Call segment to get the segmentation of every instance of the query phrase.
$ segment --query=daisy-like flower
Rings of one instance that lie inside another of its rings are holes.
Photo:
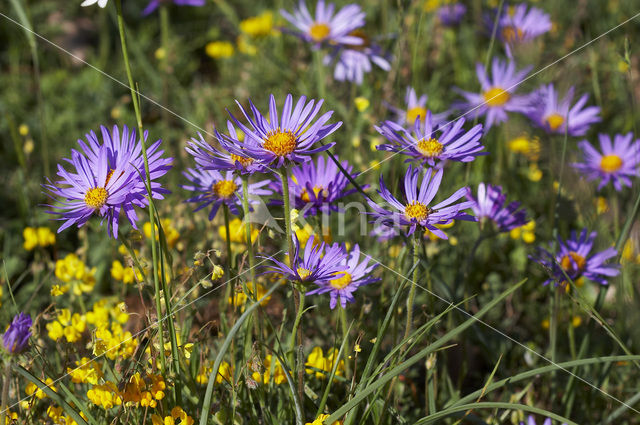
[[[329,246],[324,242],[318,243],[314,243],[315,235],[312,235],[306,243],[302,258],[300,255],[300,244],[295,233],[293,237],[294,250],[293,267],[272,257],[269,257],[273,264],[267,267],[266,273],[274,273],[283,275],[285,279],[303,284],[328,282],[341,272],[347,270],[347,265],[343,263],[347,256],[344,248],[336,243]]]
[[[27,348],[28,343],[31,333],[32,320],[30,315],[21,312],[15,316],[12,322],[3,335],[3,345],[6,351],[11,354],[19,354]]]
[[[583,229],[579,236],[572,230],[570,239],[565,242],[562,238],[558,236],[558,251],[555,255],[549,251],[539,248],[537,255],[530,257],[535,261],[547,268],[551,276],[543,285],[553,282],[557,285],[567,285],[565,274],[574,282],[582,276],[592,281],[607,286],[607,278],[619,275],[619,264],[605,264],[605,261],[617,255],[617,251],[612,246],[598,253],[592,254],[594,240],[598,236],[596,232],[588,233],[587,229]]]
[[[243,114],[250,124],[252,128],[246,126],[232,116],[235,123],[245,135],[245,143],[234,147],[232,143],[224,146],[232,154],[251,157],[265,165],[278,168],[283,166],[286,161],[299,162],[309,161],[312,154],[330,149],[334,143],[330,143],[323,146],[313,147],[317,142],[331,134],[341,126],[342,122],[325,125],[332,115],[333,111],[326,112],[313,122],[323,103],[323,99],[316,103],[314,99],[307,103],[305,96],[301,96],[294,108],[292,94],[286,97],[281,117],[279,117],[274,96],[270,95],[269,112],[268,118],[262,115],[253,103],[249,100],[252,119],[246,110],[237,102]],[[254,139],[249,143],[248,138]]]
[[[444,26],[455,26],[459,24],[466,13],[467,8],[464,4],[460,3],[454,3],[450,4],[446,4],[440,7],[436,12],[439,20]]]
[[[389,71],[391,66],[385,54],[380,46],[373,42],[360,30],[356,30],[351,33],[353,37],[360,38],[363,42],[357,46],[339,47],[334,49],[333,53],[324,57],[324,65],[328,65],[337,57],[334,73],[334,78],[338,81],[349,81],[361,85],[364,78],[364,74],[371,72],[372,68],[372,62],[385,71]]]
[[[242,180],[232,171],[226,171],[224,174],[216,170],[207,170],[200,168],[193,169],[189,168],[182,174],[192,183],[180,186],[184,189],[195,192],[197,194],[184,202],[191,202],[199,204],[194,211],[195,212],[211,205],[211,209],[208,217],[212,221],[220,207],[225,204],[234,215],[239,215],[242,208],[240,197],[242,193]],[[265,180],[258,182],[249,184],[248,191],[250,196],[268,196],[272,194],[271,190],[265,187],[270,184],[270,180]],[[249,199],[249,204],[257,204],[260,202],[256,199]]]
[[[87,143],[77,140],[82,152],[73,149],[71,159],[64,159],[75,168],[75,172],[69,172],[59,163],[57,175],[61,178],[54,182],[48,180],[44,187],[52,200],[59,200],[58,205],[47,205],[52,208],[49,213],[62,216],[56,219],[64,221],[58,230],[58,233],[74,224],[81,228],[95,213],[107,221],[109,234],[117,238],[120,212],[124,211],[131,225],[137,229],[137,215],[133,206],[145,207],[148,203],[145,185],[146,177],[141,142],[136,140],[136,133],[123,126],[122,135],[116,125],[110,134],[105,126],[101,127],[103,143],[101,144],[93,131],[86,135]],[[159,150],[161,139],[146,149],[150,173],[152,197],[156,199],[162,199],[167,190],[154,180],[164,175],[171,167],[172,158],[162,158],[163,151]],[[148,132],[143,137],[147,138]]]
[[[467,195],[467,199],[472,202],[471,208],[478,220],[487,219],[494,222],[499,232],[506,232],[518,227],[525,225],[528,221],[525,210],[519,209],[520,203],[514,201],[505,206],[506,196],[503,192],[500,186],[487,185],[479,183],[477,193],[477,198],[472,195],[470,190]]]
[[[328,43],[332,45],[356,45],[362,43],[362,39],[351,35],[351,32],[365,25],[365,14],[357,4],[350,4],[344,7],[334,14],[335,4],[331,3],[325,4],[325,0],[318,0],[316,5],[315,16],[312,16],[307,7],[304,0],[300,0],[299,4],[292,14],[284,10],[279,11],[283,17],[299,30],[295,34],[302,39],[317,46],[323,43]]]
[[[484,147],[479,141],[483,135],[481,123],[466,131],[462,128],[465,122],[463,117],[453,123],[440,128],[433,122],[431,112],[427,111],[424,123],[416,119],[410,132],[393,121],[386,121],[379,126],[375,126],[376,130],[391,143],[378,145],[376,149],[380,150],[401,153],[410,157],[405,162],[416,160],[420,163],[435,167],[436,161],[443,161],[447,160],[463,162],[471,162],[478,156],[487,154],[487,152],[481,152]]]
[[[552,25],[549,15],[540,9],[533,7],[529,8],[527,4],[522,3],[517,5],[509,7],[500,17],[497,30],[497,37],[505,43],[511,44],[529,41],[551,30]],[[490,32],[493,30],[494,22],[494,16],[487,20],[487,26]]]
[[[336,201],[355,192],[356,188],[346,189],[350,182],[347,178],[338,168],[333,160],[325,160],[324,156],[319,156],[316,163],[312,162],[305,163],[293,168],[289,180],[289,189],[293,202],[293,207],[303,212],[305,217],[309,215],[315,215],[321,212],[326,213],[339,210]],[[351,174],[353,167],[346,161],[341,161],[341,166],[355,179],[358,174]],[[282,193],[281,181],[274,181],[272,185],[277,193]],[[274,204],[282,205],[282,200],[273,200]]]
[[[580,136],[584,135],[592,124],[600,121],[600,108],[596,106],[585,107],[589,94],[585,94],[579,98],[575,105],[571,106],[574,95],[574,87],[570,88],[563,99],[558,100],[558,94],[554,88],[553,83],[540,88],[532,97],[532,102],[533,108],[528,114],[529,118],[538,126],[550,133],[564,134],[566,133],[571,136]]]
[[[399,108],[389,105],[388,107],[395,113],[396,117],[394,121],[401,126],[412,126],[418,117],[423,123],[427,115],[427,104],[428,96],[424,94],[418,97],[415,90],[409,86],[406,91],[403,108]],[[432,125],[437,125],[445,122],[448,115],[448,111],[443,113],[435,114],[431,114]]]
[[[84,0],[81,4],[82,7],[85,7],[90,6],[96,4],[101,8],[105,8],[108,2],[108,0]]]
[[[475,218],[462,211],[471,207],[471,201],[461,202],[457,204],[452,204],[466,195],[468,188],[462,187],[447,199],[433,206],[428,206],[436,195],[442,180],[443,170],[426,169],[420,188],[418,188],[418,179],[420,172],[419,168],[414,169],[410,166],[405,175],[404,182],[404,193],[405,203],[401,202],[387,189],[381,175],[379,194],[392,208],[386,209],[371,200],[367,201],[374,211],[372,215],[376,218],[375,224],[382,224],[392,227],[399,227],[408,226],[407,235],[411,235],[417,227],[426,228],[442,239],[448,239],[447,235],[435,224],[448,224],[453,220],[460,220],[475,221]]]
[[[335,309],[339,298],[341,308],[346,308],[346,304],[354,302],[353,294],[359,287],[381,280],[369,275],[378,266],[377,262],[369,265],[370,257],[365,254],[362,262],[359,245],[355,244],[352,250],[347,257],[342,260],[342,264],[347,267],[344,271],[336,273],[335,277],[327,282],[317,282],[318,288],[309,291],[306,295],[330,293],[330,308]]]
[[[152,0],[151,0],[142,12],[143,16],[146,16],[152,13],[159,7],[162,2],[166,2],[170,0]],[[181,6],[193,6],[197,7],[204,6],[207,0],[171,0],[175,4]]]
[[[494,124],[502,123],[508,119],[507,112],[527,113],[530,109],[530,95],[516,95],[517,85],[522,82],[531,69],[530,66],[518,71],[513,61],[506,62],[494,57],[492,61],[491,78],[483,65],[479,63],[475,67],[481,86],[482,93],[474,93],[458,90],[466,99],[466,102],[457,102],[456,107],[465,112],[469,112],[475,118],[486,114],[486,128],[488,129]]]
[[[598,186],[599,190],[611,182],[617,191],[621,190],[623,185],[631,187],[631,177],[639,177],[638,165],[640,161],[640,140],[634,140],[632,132],[625,135],[618,134],[614,135],[613,144],[609,135],[599,134],[601,152],[596,149],[586,140],[581,141],[578,145],[583,154],[584,162],[571,164],[577,169],[583,172],[587,180],[601,180]]]

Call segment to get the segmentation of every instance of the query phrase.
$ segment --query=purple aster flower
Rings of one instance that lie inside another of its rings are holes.
[[[249,122],[252,128],[247,127],[241,123],[232,115],[233,120],[244,133],[246,140],[242,147],[235,151],[228,144],[224,147],[235,155],[246,155],[266,165],[272,165],[277,168],[282,167],[287,160],[295,162],[309,162],[311,154],[330,149],[334,143],[314,148],[314,144],[332,133],[341,126],[342,122],[325,125],[332,115],[333,111],[326,112],[313,122],[324,101],[311,100],[308,104],[305,96],[301,96],[294,108],[292,95],[290,93],[286,98],[281,117],[279,117],[274,96],[270,95],[269,112],[268,119],[262,115],[249,99],[250,107],[253,118],[249,116],[248,112],[236,101],[243,114]],[[253,139],[250,143],[247,139]]]
[[[120,210],[124,211],[131,225],[137,229],[137,215],[133,206],[144,207],[148,204],[145,185],[146,177],[141,142],[136,140],[136,133],[124,126],[121,135],[116,125],[110,134],[106,127],[101,127],[103,143],[101,144],[93,131],[86,135],[87,143],[77,140],[82,152],[72,149],[71,159],[64,159],[75,168],[75,172],[69,172],[59,164],[57,175],[61,178],[54,183],[48,180],[44,187],[52,200],[58,200],[60,205],[47,205],[52,208],[48,213],[60,215],[57,219],[65,222],[58,228],[58,233],[74,224],[81,228],[95,213],[107,221],[109,232],[117,239]],[[164,175],[171,167],[172,158],[162,158],[163,151],[159,150],[161,139],[146,148],[150,173],[152,197],[156,199],[162,199],[167,190],[154,180]],[[148,133],[144,132],[145,141]]]
[[[607,284],[607,278],[619,275],[619,265],[615,264],[605,265],[605,261],[617,255],[616,249],[611,247],[596,254],[591,254],[597,232],[588,233],[587,229],[584,229],[578,237],[575,231],[571,231],[571,237],[566,242],[558,236],[558,252],[555,256],[549,251],[539,248],[537,255],[530,257],[535,261],[547,268],[551,278],[544,282],[544,286],[553,281],[558,285],[566,285],[565,273],[573,282],[583,276],[592,281],[605,285]]]
[[[378,242],[386,242],[401,234],[398,229],[394,227],[389,227],[381,223],[378,224],[372,229],[368,236],[375,237]]]
[[[228,206],[230,211],[235,215],[239,215],[242,208],[240,197],[242,193],[242,182],[241,178],[235,175],[233,171],[226,171],[224,174],[215,170],[207,170],[200,168],[193,169],[189,168],[182,174],[193,184],[187,185],[181,185],[183,189],[196,192],[196,196],[190,198],[183,202],[191,202],[199,204],[194,212],[212,205],[208,218],[212,221],[220,207],[223,203]],[[250,183],[248,190],[250,196],[268,196],[272,194],[271,190],[264,187],[270,185],[270,180],[265,180],[255,183]],[[249,199],[250,204],[257,204],[260,202],[255,199]]]
[[[347,267],[345,270],[336,274],[333,279],[323,282],[316,282],[319,287],[310,291],[305,295],[330,293],[330,308],[335,309],[339,297],[342,308],[346,308],[347,302],[351,303],[355,301],[353,294],[359,287],[381,280],[368,275],[379,265],[376,263],[369,265],[370,257],[364,254],[364,259],[360,263],[360,249],[358,244],[355,244],[353,249],[348,256],[343,259],[341,263]]]
[[[297,236],[293,235],[294,252],[293,267],[272,257],[269,257],[274,264],[268,267],[266,273],[273,273],[282,274],[285,279],[305,284],[327,282],[332,279],[339,273],[347,270],[347,265],[343,263],[347,256],[344,248],[336,243],[329,246],[324,242],[318,243],[314,242],[315,235],[311,235],[304,248],[303,257],[299,255],[300,246]]]
[[[371,200],[367,201],[374,211],[372,215],[377,218],[376,223],[381,223],[391,227],[408,226],[407,235],[411,235],[418,226],[429,230],[442,239],[448,239],[447,235],[434,225],[439,224],[449,224],[453,219],[475,221],[476,219],[462,211],[471,207],[471,202],[467,201],[452,205],[456,201],[465,196],[468,189],[463,186],[447,199],[431,207],[429,205],[435,196],[441,183],[443,173],[442,169],[436,171],[430,168],[425,169],[425,173],[420,188],[418,188],[418,179],[420,172],[419,168],[414,169],[410,166],[405,175],[404,182],[404,196],[406,203],[401,202],[391,194],[385,185],[381,175],[379,194],[392,208],[386,209]]]
[[[467,195],[467,199],[472,202],[471,208],[475,216],[480,220],[487,218],[495,223],[499,232],[507,232],[514,228],[519,227],[527,223],[526,211],[522,209],[518,210],[520,206],[520,202],[512,202],[505,206],[506,195],[502,193],[502,189],[500,186],[486,185],[481,183],[478,185],[477,198],[473,197],[470,190]]]
[[[459,24],[466,13],[467,9],[465,5],[460,3],[455,3],[451,4],[447,4],[440,7],[436,12],[439,20],[445,26],[455,26]]]
[[[584,159],[583,163],[573,163],[573,167],[583,172],[588,181],[600,179],[599,190],[611,182],[617,191],[621,190],[623,185],[631,187],[631,181],[629,177],[639,177],[638,165],[640,161],[640,140],[633,140],[634,136],[631,132],[625,135],[616,134],[612,143],[610,136],[605,134],[599,134],[601,152],[595,149],[588,141],[584,140],[578,143],[578,145],[582,151]]]
[[[142,12],[143,16],[147,16],[153,12],[159,7],[161,3],[165,2],[169,2],[170,0],[151,0],[146,7]],[[174,4],[181,6],[195,6],[197,7],[204,6],[207,0],[171,0]]]
[[[539,36],[551,30],[552,25],[549,14],[535,7],[529,8],[527,4],[522,3],[517,5],[509,7],[500,16],[497,31],[497,37],[506,44],[512,44],[530,41]],[[491,34],[494,25],[495,15],[486,19],[487,26]]]
[[[324,64],[328,65],[337,57],[334,73],[334,78],[338,81],[349,81],[361,85],[363,81],[365,73],[371,72],[372,68],[372,62],[385,71],[389,71],[391,66],[383,50],[378,44],[374,43],[360,30],[353,31],[351,36],[362,39],[362,44],[354,46],[336,48],[333,52],[324,58]]]
[[[409,126],[413,125],[418,117],[423,123],[427,114],[427,104],[428,96],[424,94],[418,97],[415,90],[409,86],[407,88],[404,100],[404,108],[398,108],[388,104],[388,106],[396,115],[394,122],[402,126],[409,125]],[[436,125],[444,123],[449,113],[445,111],[444,113],[432,114],[431,116],[432,124]]]
[[[304,0],[300,0],[298,8],[294,10],[293,15],[283,9],[280,12],[284,18],[297,28],[299,32],[295,32],[296,35],[305,41],[313,43],[316,47],[323,43],[328,43],[332,45],[356,45],[362,43],[362,39],[354,36],[350,33],[365,24],[365,14],[357,4],[350,4],[344,7],[334,14],[335,7],[334,3],[325,4],[324,0],[318,0],[316,5],[315,16],[311,16]]]
[[[518,71],[513,61],[506,62],[494,57],[492,64],[492,73],[490,78],[484,65],[477,63],[476,68],[477,75],[481,85],[481,94],[457,90],[466,98],[466,102],[458,102],[455,107],[469,113],[475,118],[486,114],[486,126],[487,130],[494,124],[508,120],[507,112],[514,112],[527,113],[530,109],[530,95],[515,95],[516,88],[524,79],[531,69],[530,66]]]
[[[536,93],[532,95],[532,102],[533,108],[528,114],[529,118],[538,126],[550,133],[564,134],[566,133],[571,136],[581,136],[586,133],[590,125],[600,121],[600,108],[596,106],[584,107],[588,99],[588,93],[579,98],[575,105],[571,106],[574,95],[574,87],[570,88],[563,99],[559,101],[558,94],[555,90],[553,84],[549,84],[540,88]]]
[[[22,312],[15,316],[12,322],[3,336],[3,343],[5,350],[11,354],[18,354],[24,351],[27,347],[29,339],[31,336],[31,332],[30,328],[32,325],[32,321],[31,316]]]
[[[468,131],[463,130],[465,119],[461,118],[454,122],[441,128],[433,123],[431,112],[427,111],[424,123],[420,122],[419,117],[415,120],[412,131],[408,131],[403,127],[392,121],[386,121],[379,126],[375,126],[376,130],[388,140],[391,144],[383,144],[375,147],[379,150],[401,153],[410,157],[405,162],[414,160],[430,166],[435,166],[436,160],[441,161],[449,160],[463,162],[471,162],[478,156],[487,154],[487,152],[481,152],[484,147],[479,141],[482,136],[482,125],[478,124]]]
[[[319,156],[316,164],[312,161],[293,167],[289,179],[289,191],[293,201],[293,207],[303,212],[305,217],[309,215],[315,215],[320,212],[327,213],[331,211],[339,211],[336,201],[355,192],[356,188],[348,189],[349,180],[339,169],[333,160],[325,160],[324,156]],[[346,161],[341,161],[341,165],[355,180],[357,173],[351,174],[353,167]],[[282,193],[281,181],[273,181],[272,186],[276,192]],[[282,205],[282,200],[274,200],[273,204]]]

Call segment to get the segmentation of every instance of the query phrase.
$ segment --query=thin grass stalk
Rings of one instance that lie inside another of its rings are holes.
[[[223,202],[223,209],[224,223],[226,235],[226,249],[227,253],[226,270],[228,278],[229,283],[227,286],[225,299],[229,299],[231,297],[232,308],[235,308],[235,293],[234,284],[232,274],[232,259],[233,257],[231,245],[231,239],[230,226],[229,213],[228,206]],[[225,300],[225,305],[227,303]]]
[[[413,245],[413,276],[410,290],[406,305],[407,309],[405,331],[403,339],[407,339],[411,332],[413,317],[413,310],[418,277],[419,277],[419,265],[420,231],[414,232]]]
[[[245,236],[248,249],[248,257],[250,276],[251,281],[254,286],[254,291],[257,291],[257,286],[255,268],[255,257],[251,235],[251,227],[249,197],[249,179],[247,175],[242,175],[242,190],[243,194],[242,199],[242,203],[244,212]]]

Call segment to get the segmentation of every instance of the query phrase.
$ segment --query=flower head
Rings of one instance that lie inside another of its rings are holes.
[[[523,3],[510,7],[500,15],[497,31],[497,37],[506,44],[512,44],[529,41],[551,30],[552,25],[549,14],[535,7],[529,8],[527,4]],[[490,17],[487,21],[487,26],[491,32],[494,25],[494,17]]]
[[[433,122],[431,112],[427,110],[425,119],[423,123],[417,117],[410,132],[393,121],[387,121],[374,128],[391,143],[376,146],[378,150],[402,153],[408,156],[407,162],[414,160],[430,166],[435,166],[437,161],[443,161],[447,160],[465,162],[473,161],[476,156],[486,155],[486,152],[481,152],[484,147],[479,141],[482,136],[482,125],[478,124],[468,131],[464,131],[463,126],[465,122],[465,118],[460,118],[452,124],[440,127]]]
[[[278,113],[274,96],[270,95],[269,112],[268,118],[262,115],[250,100],[250,109],[253,117],[237,102],[243,114],[250,124],[251,128],[247,127],[232,116],[235,122],[245,135],[245,142],[242,147],[236,150],[228,145],[224,146],[231,153],[242,156],[248,156],[267,165],[278,168],[283,166],[286,161],[299,162],[307,162],[311,154],[327,150],[331,147],[333,143],[313,148],[315,144],[335,131],[343,122],[325,125],[332,115],[332,111],[326,112],[313,122],[323,103],[323,99],[316,103],[314,99],[307,103],[305,96],[300,97],[294,108],[292,95],[288,94],[280,117]]]
[[[583,162],[579,163],[574,163],[573,167],[583,172],[585,176],[588,180],[601,180],[597,189],[601,189],[608,184],[612,183],[617,191],[621,190],[623,185],[631,187],[631,181],[629,177],[638,177],[640,173],[637,166],[640,162],[640,140],[633,140],[634,136],[631,132],[625,135],[616,134],[613,140],[613,144],[609,135],[603,134],[599,134],[601,152],[595,149],[588,141],[584,140],[577,143],[583,154]]]
[[[477,198],[472,195],[470,190],[466,198],[472,202],[471,208],[478,219],[487,218],[495,223],[499,232],[506,232],[524,225],[528,222],[526,215],[526,211],[522,209],[518,210],[520,206],[520,202],[512,202],[505,206],[506,196],[502,191],[502,187],[481,183],[478,185]]]
[[[175,5],[186,6],[204,6],[207,0],[172,0]],[[156,10],[164,0],[151,0],[142,12],[143,16],[147,16]]]
[[[31,336],[31,332],[30,328],[32,325],[32,320],[30,315],[21,312],[17,315],[16,315],[7,330],[3,335],[3,344],[5,349],[11,354],[18,354],[25,350],[28,344],[28,341]]]
[[[554,88],[553,83],[540,88],[532,97],[532,103],[533,107],[527,115],[538,126],[550,133],[564,134],[566,133],[571,136],[581,136],[586,133],[590,125],[600,121],[600,108],[596,106],[584,107],[588,99],[588,94],[583,94],[574,105],[570,106],[574,96],[574,87],[570,88],[564,98],[559,101],[558,94]]]
[[[437,13],[438,18],[443,26],[455,26],[459,24],[466,13],[467,8],[464,4],[455,2],[457,3],[445,4],[438,8]]]
[[[325,65],[330,64],[335,58],[336,62],[334,73],[334,78],[338,81],[349,81],[361,85],[364,79],[364,74],[371,72],[372,68],[372,63],[386,71],[390,70],[391,66],[383,49],[377,44],[373,42],[360,30],[356,30],[351,33],[353,37],[359,38],[363,41],[359,44],[354,46],[340,46],[334,49],[332,53],[328,55],[324,58]]]
[[[425,93],[418,97],[416,91],[411,87],[407,87],[403,106],[399,108],[389,105],[388,106],[396,116],[393,121],[400,126],[413,126],[417,118],[420,118],[420,121],[424,123],[427,115],[427,105],[428,97]],[[444,123],[449,113],[447,112],[435,114],[431,113],[431,121],[434,126]]]
[[[347,267],[344,271],[336,273],[331,280],[322,282],[315,282],[319,287],[310,291],[306,295],[330,293],[330,308],[335,309],[339,298],[342,308],[346,308],[347,302],[351,303],[355,301],[353,294],[359,287],[381,280],[370,276],[370,273],[379,265],[376,263],[369,265],[370,257],[365,255],[361,262],[361,255],[359,245],[355,244],[352,251],[340,262]]]
[[[529,415],[527,419],[527,423],[526,425],[536,425],[536,423],[535,418],[531,415]],[[543,425],[552,425],[552,422],[550,418],[546,418],[542,424]],[[521,425],[525,425],[526,424],[524,422],[520,422]],[[562,425],[567,425],[565,424],[564,424]]]
[[[386,209],[369,199],[369,205],[374,209],[373,216],[377,218],[376,222],[384,224],[390,227],[408,226],[408,235],[412,234],[418,227],[426,228],[442,239],[448,239],[447,235],[435,224],[447,224],[454,220],[464,220],[475,221],[475,218],[462,211],[471,206],[471,202],[467,201],[454,204],[453,203],[466,195],[468,189],[463,187],[445,200],[433,206],[428,206],[436,195],[441,183],[443,173],[442,169],[435,171],[430,168],[426,169],[420,188],[418,188],[418,179],[420,172],[419,168],[414,169],[410,166],[404,177],[404,204],[392,195],[385,185],[381,175],[380,182],[380,188],[378,192],[383,199],[390,204],[391,209]]]

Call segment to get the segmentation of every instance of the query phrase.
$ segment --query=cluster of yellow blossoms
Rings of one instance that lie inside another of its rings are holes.
[[[272,376],[271,372],[272,364],[273,362],[273,379],[275,384],[279,385],[286,382],[286,376],[283,369],[281,364],[277,357],[274,358],[271,354],[267,354],[263,361],[263,373],[257,372],[253,372],[252,377],[255,381],[260,383],[267,384],[270,382]]]
[[[326,373],[330,373],[335,363],[338,354],[338,350],[334,348],[329,350],[325,357],[321,347],[318,346],[313,348],[306,361],[305,366],[311,367],[306,369],[306,374],[315,374],[315,378],[322,379],[326,376]],[[336,375],[341,376],[344,372],[344,361],[340,359],[336,371]]]
[[[171,411],[169,416],[163,417],[157,414],[153,414],[151,417],[152,421],[152,425],[193,425],[194,421],[192,417],[188,416],[184,410],[180,406],[175,406]]]
[[[70,253],[62,259],[56,261],[55,266],[55,276],[65,284],[61,285],[53,285],[51,292],[51,296],[58,296],[64,294],[71,288],[73,293],[78,296],[84,293],[92,292],[96,282],[95,276],[96,268],[89,268],[75,253]]]
[[[511,152],[525,156],[530,161],[528,174],[527,177],[534,182],[540,181],[542,177],[542,172],[537,165],[540,155],[540,141],[536,138],[531,139],[525,135],[523,135],[509,141],[507,146]]]
[[[257,291],[252,282],[246,282],[246,288],[249,293],[250,299],[247,295],[243,290],[236,290],[233,295],[234,296],[228,298],[228,303],[236,307],[240,307],[240,309],[243,313],[244,311],[247,300],[256,299],[260,299],[266,294],[267,290],[265,286],[260,283],[257,284]],[[263,307],[267,305],[271,298],[270,295],[260,302]]]
[[[93,385],[97,385],[99,381],[103,376],[101,365],[94,360],[91,360],[86,357],[82,357],[81,359],[75,362],[76,366],[75,368],[68,367],[67,371],[71,377],[73,383],[88,383]]]
[[[160,220],[167,244],[169,248],[174,248],[179,240],[180,234],[173,226],[170,219],[166,218]],[[146,222],[143,226],[143,233],[148,239],[151,238],[151,222]],[[159,230],[156,224],[155,229],[156,242],[159,240]]]
[[[47,227],[40,227],[34,228],[30,227],[26,227],[23,231],[24,242],[23,246],[25,250],[30,251],[34,249],[39,246],[43,248],[55,244],[56,239],[55,234]]]
[[[63,414],[63,408],[58,406],[49,406],[47,410],[47,414],[52,421],[54,425],[78,425],[74,419],[69,416]],[[80,411],[80,415],[83,419],[87,419],[84,413]]]
[[[236,40],[238,51],[244,54],[251,55],[256,55],[258,50],[251,40],[256,40],[279,34],[274,25],[273,13],[270,11],[265,11],[259,15],[246,19],[240,22],[239,26],[241,33]],[[232,42],[226,41],[214,41],[207,44],[205,48],[206,54],[215,59],[222,59],[232,57],[235,52],[235,48]]]
[[[325,420],[331,415],[325,414],[321,414],[311,423],[308,422],[304,425],[323,425]],[[343,423],[340,421],[336,421],[331,425],[340,425]]]
[[[120,391],[114,382],[107,381],[102,384],[96,384],[86,393],[90,401],[106,410],[107,409],[124,404],[128,406],[139,407],[137,406],[154,408],[158,405],[158,401],[162,400],[165,396],[166,384],[163,377],[158,374],[148,374],[143,377],[139,372],[136,372],[125,385],[124,390]]]
[[[522,239],[525,243],[530,244],[535,241],[535,231],[536,225],[533,219],[522,226],[514,228],[510,232],[510,237],[515,240]]]

